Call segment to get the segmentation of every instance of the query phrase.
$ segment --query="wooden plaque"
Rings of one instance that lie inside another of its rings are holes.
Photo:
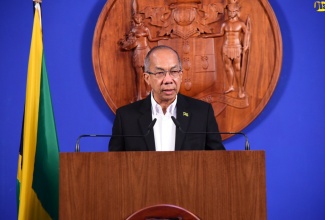
[[[105,100],[113,112],[119,107],[143,98],[147,95],[150,89],[145,87],[142,77],[144,56],[153,46],[162,44],[172,46],[181,56],[183,67],[183,78],[180,93],[209,102],[213,106],[220,131],[240,131],[252,122],[262,111],[272,96],[279,78],[282,62],[282,42],[280,30],[275,14],[267,0],[252,0],[248,1],[240,0],[155,0],[151,1],[141,0],[108,0],[99,16],[94,35],[92,56],[95,75],[100,90]],[[224,134],[223,139],[230,137]]]

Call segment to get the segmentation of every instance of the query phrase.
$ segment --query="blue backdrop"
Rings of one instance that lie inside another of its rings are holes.
[[[264,110],[244,131],[249,136],[252,150],[266,150],[267,194],[267,202],[268,220],[286,220],[325,219],[325,151],[322,137],[325,133],[325,119],[324,115],[325,94],[324,90],[325,76],[324,70],[325,54],[325,13],[315,12],[314,0],[292,1],[269,0],[280,24],[283,41],[283,64],[280,78],[274,94]],[[53,1],[43,0],[43,29],[45,54],[60,147],[61,151],[73,151],[77,136],[84,133],[110,133],[114,115],[103,99],[96,83],[92,66],[92,42],[95,25],[106,0],[81,1],[73,0],[67,1],[59,0]],[[0,87],[1,91],[0,110],[0,219],[16,219],[16,179],[21,127],[25,95],[25,89],[33,16],[32,0],[22,1],[2,1],[0,9]],[[107,149],[107,140],[88,139],[81,142],[82,151],[103,151]],[[240,137],[235,137],[225,142],[226,148],[230,150],[244,149],[244,140]]]

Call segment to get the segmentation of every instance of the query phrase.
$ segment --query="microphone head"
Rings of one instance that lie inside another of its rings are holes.
[[[180,128],[180,124],[177,119],[173,116],[171,116],[171,120],[172,119],[174,123],[177,128]]]
[[[174,116],[171,116],[171,118],[173,121],[177,129],[179,129],[180,132],[185,134],[186,132],[181,128],[180,123]]]
[[[148,131],[150,131],[154,126],[157,120],[157,118],[154,118],[152,122],[150,123],[148,127]]]

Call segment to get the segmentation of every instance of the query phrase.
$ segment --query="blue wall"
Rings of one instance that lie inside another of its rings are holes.
[[[266,150],[267,182],[267,200],[268,220],[286,220],[325,219],[325,151],[322,137],[325,133],[325,119],[324,115],[325,103],[325,74],[324,70],[325,56],[325,13],[316,12],[313,6],[315,0],[293,1],[269,0],[279,21],[283,39],[283,67],[277,87],[269,103],[260,115],[244,131],[249,136],[252,150]],[[73,0],[67,1],[59,0],[53,1],[43,0],[43,32],[46,58],[60,148],[64,152],[74,150],[76,138],[82,133],[110,133],[114,115],[104,101],[95,80],[91,59],[92,39],[97,19],[106,0],[81,1]],[[18,152],[25,95],[25,88],[33,15],[32,0],[25,1],[2,1],[0,9],[0,87],[1,93],[0,108],[0,219],[16,219],[16,199],[15,194]],[[107,146],[105,140],[81,140],[82,151],[105,151]],[[242,149],[245,141],[239,136],[225,142],[227,149],[233,150]]]

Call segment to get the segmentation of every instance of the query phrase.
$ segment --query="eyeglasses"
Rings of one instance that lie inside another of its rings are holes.
[[[166,77],[167,73],[169,73],[170,77],[173,78],[178,78],[180,74],[183,71],[181,70],[159,70],[159,71],[154,73],[149,71],[145,71],[148,73],[155,76],[156,78],[161,79],[165,77]]]

